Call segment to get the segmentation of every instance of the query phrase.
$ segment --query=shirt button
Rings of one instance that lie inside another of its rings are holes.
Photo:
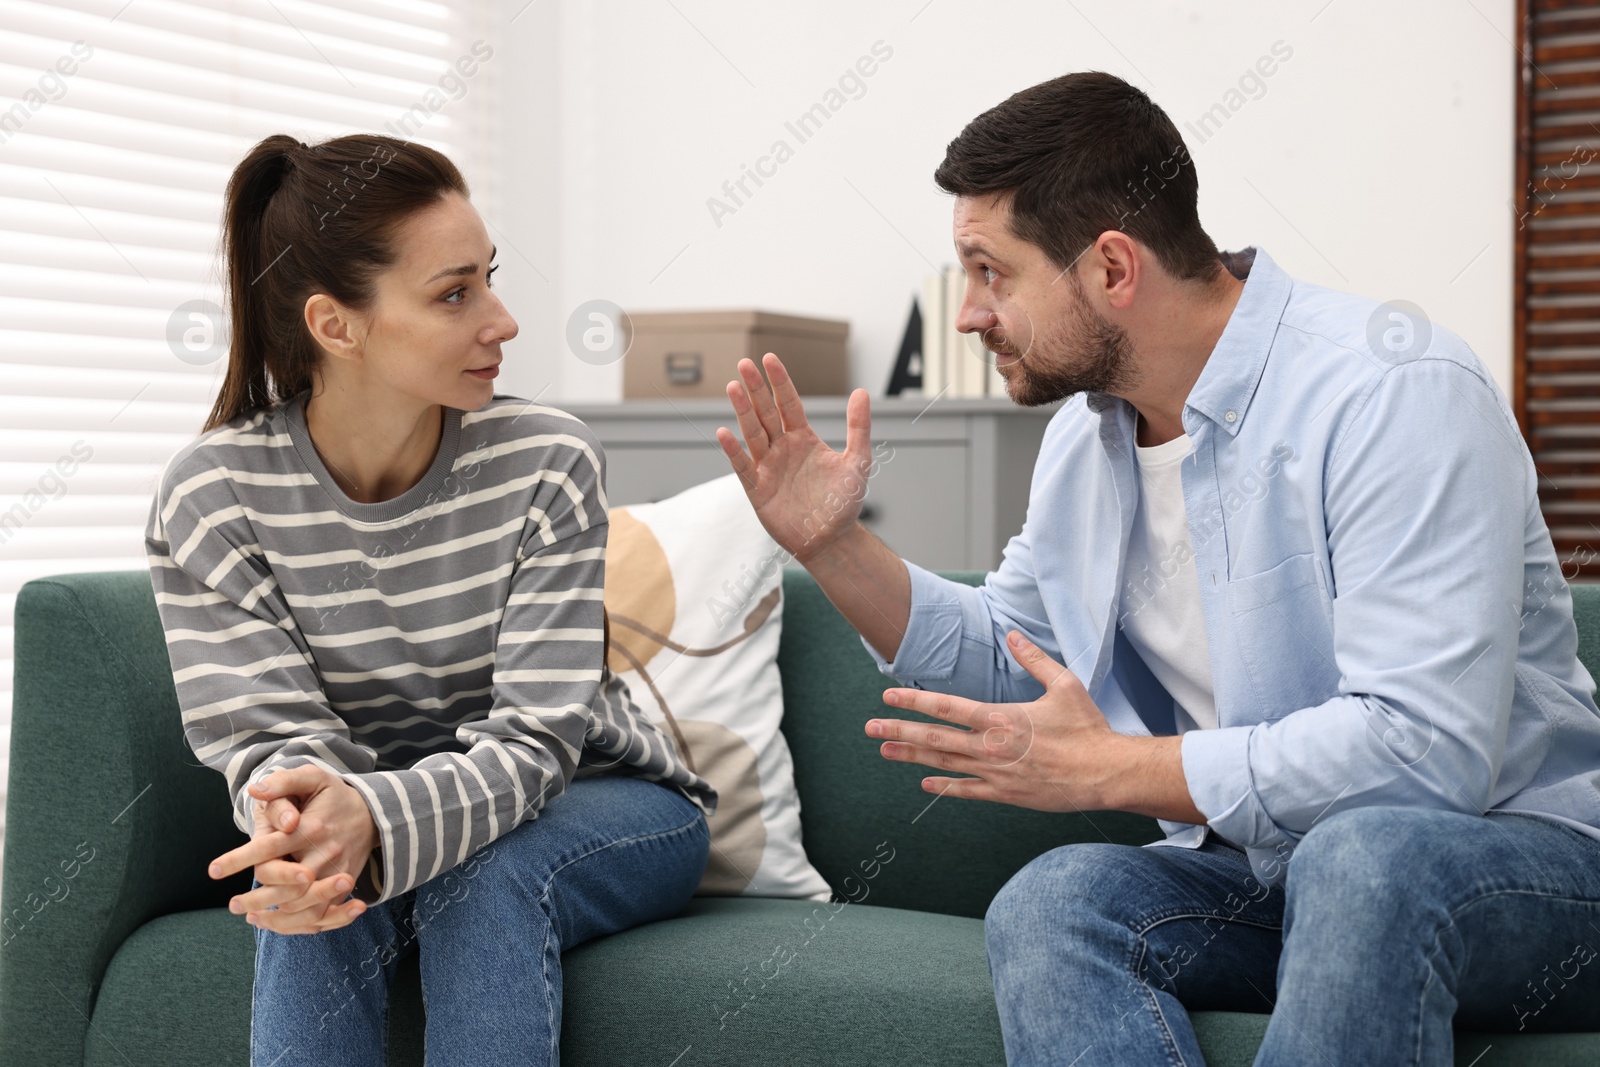
[[[1234,410],[1228,410],[1224,417],[1227,422],[1231,423],[1236,422],[1237,416]]]

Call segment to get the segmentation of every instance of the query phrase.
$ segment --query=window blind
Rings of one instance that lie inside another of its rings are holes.
[[[1520,63],[1515,221],[1513,403],[1538,471],[1541,506],[1567,579],[1600,579],[1600,138],[1600,3],[1559,0],[1519,0]]]
[[[0,841],[4,831],[4,785],[9,751],[14,603],[25,581],[54,573],[145,568],[142,528],[158,475],[167,458],[199,432],[222,380],[225,331],[185,310],[221,305],[219,245],[223,188],[236,162],[262,137],[283,131],[307,142],[350,132],[379,132],[423,142],[448,154],[465,173],[479,210],[492,218],[494,208],[492,0],[46,0],[8,0],[0,10],[0,623]]]

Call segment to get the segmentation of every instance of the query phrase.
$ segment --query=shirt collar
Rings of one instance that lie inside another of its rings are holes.
[[[1257,248],[1243,289],[1225,327],[1184,405],[1206,416],[1231,435],[1235,435],[1241,427],[1264,368],[1294,280],[1276,264],[1264,250]],[[1104,392],[1088,391],[1085,395],[1087,408],[1095,412],[1128,402]]]

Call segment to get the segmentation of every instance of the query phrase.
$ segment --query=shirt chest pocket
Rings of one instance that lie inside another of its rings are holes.
[[[1334,658],[1332,606],[1326,593],[1315,554],[1310,552],[1292,555],[1278,564],[1256,574],[1230,579],[1227,585],[1229,608],[1234,628],[1235,646],[1250,681],[1251,697],[1263,719],[1274,719],[1303,708],[1317,705],[1337,694],[1340,674]]]

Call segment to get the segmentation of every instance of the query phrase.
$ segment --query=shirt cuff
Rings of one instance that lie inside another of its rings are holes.
[[[388,900],[387,888],[396,885],[397,874],[388,868],[395,854],[392,833],[386,832],[380,799],[359,774],[341,772],[340,777],[360,794],[367,804],[379,836],[379,843],[369,855],[368,862],[357,877],[352,896],[370,907]]]
[[[1180,750],[1183,771],[1191,797],[1210,828],[1243,848],[1267,848],[1295,840],[1273,821],[1263,805],[1255,785],[1249,761],[1249,747],[1255,726],[1190,729],[1181,735]]]
[[[351,897],[370,907],[384,900],[383,866],[383,854],[381,845],[369,854],[368,861],[357,878]]]
[[[956,667],[963,630],[969,628],[982,633],[975,620],[980,613],[986,625],[988,615],[978,588],[951,581],[907,560],[902,560],[909,574],[911,589],[911,603],[906,627],[893,662],[888,661],[862,636],[861,642],[876,663],[880,672],[900,680],[950,678]]]

